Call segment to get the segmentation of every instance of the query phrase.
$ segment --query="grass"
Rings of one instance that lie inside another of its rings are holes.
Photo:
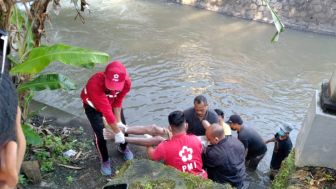
[[[90,147],[90,143],[88,140],[82,141],[78,141],[75,137],[71,136],[64,136],[59,133],[55,133],[51,135],[45,135],[42,133],[40,135],[42,139],[42,143],[38,145],[29,145],[27,149],[27,154],[26,152],[25,160],[38,160],[40,163],[40,169],[43,174],[55,171],[55,167],[58,163],[63,164],[68,164],[73,161],[73,157],[71,158],[63,156],[63,152],[72,149],[78,152],[81,151],[87,151]]]
[[[187,189],[195,189],[193,188],[204,189],[213,188],[213,182],[210,180],[209,179],[207,180],[199,176],[195,176],[189,173],[184,173],[182,172],[178,174],[181,175],[185,182],[187,187]]]
[[[292,150],[292,151],[287,158],[283,161],[280,169],[274,180],[273,180],[271,188],[274,189],[282,189],[287,188],[290,175],[292,174],[295,169],[295,157],[294,150]]]

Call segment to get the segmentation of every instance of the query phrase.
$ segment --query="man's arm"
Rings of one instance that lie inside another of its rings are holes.
[[[18,156],[17,158],[18,147],[17,143],[13,141],[9,141],[6,145],[1,151],[1,156],[0,183],[4,188],[15,188],[16,185],[18,181],[18,175],[19,173],[17,168]]]
[[[125,141],[129,143],[130,143],[143,146],[155,146],[159,144],[166,139],[163,139],[165,138],[158,136],[154,136],[156,137],[149,138],[145,138],[129,137],[125,137]]]
[[[206,130],[212,125],[206,120],[202,120],[202,124],[205,130]]]
[[[148,146],[147,148],[147,152],[149,159],[156,161],[164,160],[165,158],[165,142],[160,143],[155,149],[153,146]]]
[[[19,173],[24,157],[24,156],[26,149],[26,140],[24,135],[23,132],[21,124],[21,111],[19,107],[17,108],[16,125],[17,143],[18,147],[17,154],[17,170]]]
[[[113,111],[115,118],[115,122],[117,123],[121,123],[121,107],[115,107],[114,106]]]
[[[125,141],[129,143],[130,143],[143,146],[150,146],[157,145],[166,139],[160,136],[155,136],[153,137],[148,138],[132,137],[125,137]],[[111,140],[115,138],[115,134],[109,130],[104,128],[103,131],[103,135],[105,140]],[[128,134],[133,134],[132,132]],[[143,134],[145,133],[140,133]]]
[[[166,137],[167,135],[168,139],[171,134],[170,131],[166,128],[160,127],[154,124],[153,125],[143,126],[127,126],[127,130],[126,128],[121,128],[121,130],[125,133],[135,135],[143,135],[147,134],[153,136],[161,136]],[[104,131],[108,137],[108,138],[105,139],[112,139],[112,135],[114,135],[114,134],[107,126],[107,130]],[[107,125],[106,121],[104,120],[105,127]]]
[[[151,146],[147,146],[147,152],[149,159],[153,160],[152,156],[153,157],[154,150],[155,151],[154,147]]]
[[[270,142],[275,142],[276,141],[275,137],[274,137],[270,139],[265,141],[265,145],[266,144]]]
[[[242,143],[244,145],[245,151],[245,158],[247,156],[248,152],[248,140],[246,139],[239,139]]]

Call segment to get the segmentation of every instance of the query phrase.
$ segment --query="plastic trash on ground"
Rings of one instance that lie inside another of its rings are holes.
[[[77,153],[77,152],[71,149],[63,153],[63,156],[68,157],[72,157],[76,155]]]

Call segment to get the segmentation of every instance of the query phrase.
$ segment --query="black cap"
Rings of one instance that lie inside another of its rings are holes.
[[[226,122],[229,124],[234,123],[232,124],[237,124],[242,125],[243,123],[243,121],[239,115],[231,115],[228,121]]]

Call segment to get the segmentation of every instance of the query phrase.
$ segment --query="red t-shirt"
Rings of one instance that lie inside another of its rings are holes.
[[[109,93],[107,93],[105,86],[105,79],[104,72],[99,72],[90,77],[86,85],[83,89],[80,95],[83,103],[91,106],[93,105],[96,110],[102,113],[106,120],[109,124],[113,124],[115,121],[115,116],[114,116],[112,108],[115,107],[122,107],[122,102],[127,93],[130,91],[131,87],[131,80],[128,75],[126,75],[124,87],[121,92],[116,92],[115,94]]]
[[[160,143],[151,155],[150,159],[158,161],[163,160],[165,164],[173,167],[183,172],[188,172],[193,174],[202,176],[206,178],[207,177],[204,170],[202,170],[202,145],[200,141],[196,136],[183,133],[183,134],[174,135],[170,140],[167,140]]]

